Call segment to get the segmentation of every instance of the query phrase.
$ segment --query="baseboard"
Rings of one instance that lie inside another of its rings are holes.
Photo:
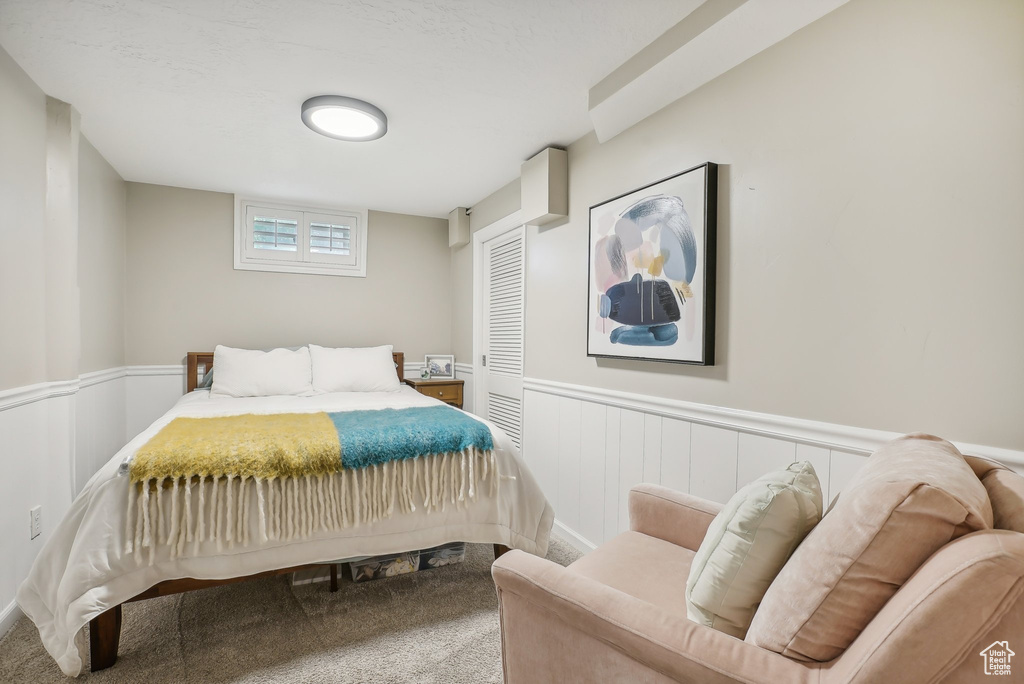
[[[24,615],[17,603],[13,601],[0,612],[0,638],[6,635],[14,626],[17,621]]]
[[[552,531],[560,539],[568,543],[582,553],[586,554],[597,548],[597,545],[591,542],[572,530],[556,519],[554,522]]]

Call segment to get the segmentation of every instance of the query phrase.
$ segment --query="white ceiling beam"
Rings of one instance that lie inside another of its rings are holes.
[[[780,41],[840,6],[849,0],[708,0],[589,90],[590,116],[599,141],[604,142],[720,75]]]

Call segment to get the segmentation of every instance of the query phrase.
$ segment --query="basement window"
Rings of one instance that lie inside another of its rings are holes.
[[[308,274],[365,277],[367,210],[310,208],[258,200],[236,199],[236,206],[234,266],[236,270],[256,270]]]

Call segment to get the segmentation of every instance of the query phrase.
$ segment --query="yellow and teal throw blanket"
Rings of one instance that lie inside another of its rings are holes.
[[[218,549],[238,543],[248,545],[255,534],[261,542],[301,538],[391,517],[396,504],[403,512],[443,510],[449,504],[460,508],[475,499],[482,483],[494,493],[497,483],[492,434],[485,424],[446,405],[408,408],[324,413],[249,414],[204,418],[176,417],[139,450],[127,464],[131,483],[125,548],[140,560],[145,550],[152,564],[159,547],[166,547],[169,559],[198,552],[203,542],[215,542]]]

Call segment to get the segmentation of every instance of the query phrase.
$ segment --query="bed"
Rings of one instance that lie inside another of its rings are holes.
[[[123,603],[287,572],[349,558],[400,552],[458,541],[494,544],[496,555],[511,547],[544,556],[554,518],[553,511],[507,435],[491,423],[472,417],[487,428],[494,442],[483,468],[454,460],[440,462],[442,470],[450,464],[451,497],[431,495],[424,482],[404,489],[414,497],[404,503],[393,492],[402,490],[401,474],[392,474],[392,506],[380,506],[373,515],[349,507],[348,524],[342,524],[342,513],[332,509],[329,483],[318,500],[314,488],[307,518],[296,513],[296,534],[284,534],[286,527],[278,516],[278,534],[274,534],[274,517],[262,509],[274,494],[266,487],[237,485],[221,489],[222,508],[207,504],[218,520],[229,520],[221,508],[240,510],[234,522],[225,522],[217,537],[189,536],[175,528],[181,502],[167,486],[139,487],[125,475],[125,465],[176,419],[330,413],[342,416],[373,410],[439,406],[443,404],[403,384],[398,392],[338,392],[311,396],[221,397],[198,387],[205,371],[213,367],[214,353],[196,352],[187,354],[187,392],[170,410],[121,449],[85,485],[40,552],[17,594],[17,603],[38,628],[44,646],[67,676],[77,676],[83,669],[87,650],[93,671],[111,666],[116,660]],[[153,539],[141,545],[143,507]],[[393,354],[398,378],[403,378],[403,354]],[[317,511],[337,524],[317,520]],[[277,501],[288,492],[282,484]],[[90,625],[88,644],[85,637],[85,625]],[[428,497],[417,496],[421,486]],[[335,502],[343,501],[337,489]]]

